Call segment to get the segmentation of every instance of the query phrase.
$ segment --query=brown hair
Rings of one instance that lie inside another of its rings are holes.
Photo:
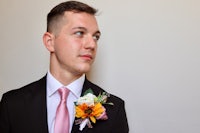
[[[52,32],[54,25],[55,27],[58,22],[59,24],[59,20],[62,19],[63,15],[64,15],[65,11],[72,11],[77,13],[80,12],[84,12],[89,14],[94,15],[97,13],[97,9],[95,9],[92,7],[84,3],[83,3],[76,1],[67,1],[62,3],[61,3],[56,6],[48,13],[47,18],[47,32]]]

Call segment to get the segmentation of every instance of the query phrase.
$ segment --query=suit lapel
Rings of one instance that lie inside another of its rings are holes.
[[[79,129],[79,125],[76,125],[75,122],[75,120],[72,128],[72,132],[70,133],[82,133],[87,132],[88,128],[86,124],[85,128],[81,131]],[[84,82],[82,91],[81,96],[83,96],[85,91],[88,89],[89,89],[89,82],[86,77]],[[74,119],[77,120],[77,118]]]
[[[83,129],[83,131],[80,131],[79,129],[79,125],[75,125],[75,122],[73,125],[72,132],[70,133],[95,133],[93,132],[97,133],[101,133],[105,131],[107,131],[107,129],[106,129],[108,125],[105,124],[104,126],[103,122],[104,123],[109,121],[102,122],[104,121],[99,121],[97,126],[97,124],[92,126],[95,126],[91,129],[92,128],[88,128],[87,124]],[[98,93],[101,93],[105,90],[103,90],[99,87],[92,83],[86,78],[84,83],[81,96],[83,96],[85,91],[90,88],[96,96],[100,94]],[[108,105],[105,105],[105,108],[107,108],[106,106]],[[108,113],[107,115],[109,115]],[[103,124],[103,126],[101,125]]]
[[[29,120],[31,123],[30,127],[29,127],[32,132],[44,133],[48,133],[47,116],[47,112],[46,95],[46,75],[45,77],[38,81],[32,84],[32,85],[28,91],[29,91],[26,96],[25,103],[29,108],[27,108],[27,116]]]

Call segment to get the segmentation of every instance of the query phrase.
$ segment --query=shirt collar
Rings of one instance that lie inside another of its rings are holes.
[[[49,97],[53,95],[53,94],[57,92],[58,89],[64,86],[64,87],[68,88],[73,95],[78,98],[80,97],[82,90],[85,79],[85,74],[82,75],[82,76],[71,83],[69,85],[65,86],[61,83],[55,78],[53,76],[50,72],[51,71],[48,71],[47,76],[47,96],[49,96]]]

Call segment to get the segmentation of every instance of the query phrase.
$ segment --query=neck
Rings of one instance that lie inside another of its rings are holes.
[[[84,74],[77,74],[77,75],[69,73],[65,71],[56,71],[52,69],[51,68],[50,66],[50,72],[54,77],[55,78],[61,83],[65,86],[66,86],[82,76]]]

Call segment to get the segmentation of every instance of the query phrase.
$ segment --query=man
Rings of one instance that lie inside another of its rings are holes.
[[[83,3],[74,1],[67,1],[69,2],[64,2],[58,5],[51,10],[47,17],[47,32],[44,33],[43,40],[45,46],[50,53],[50,68],[46,76],[39,80],[23,87],[19,89],[8,92],[3,95],[0,105],[0,133],[56,133],[57,113],[62,99],[60,95],[60,88],[66,88],[68,90],[68,97],[63,99],[67,101],[64,106],[66,106],[68,121],[60,123],[65,125],[69,125],[69,126],[66,132],[76,133],[80,132],[87,133],[127,133],[129,130],[124,105],[124,101],[117,97],[112,95],[108,98],[108,102],[111,102],[115,105],[104,105],[104,110],[108,119],[102,120],[98,120],[94,123],[89,121],[80,131],[80,121],[77,125],[77,118],[75,118],[75,112],[74,102],[76,102],[80,96],[83,96],[84,92],[90,88],[96,96],[105,91],[88,80],[85,75],[90,69],[92,64],[94,61],[97,49],[97,43],[101,34],[95,16],[96,10],[93,8]],[[64,133],[64,131],[57,131],[60,133]],[[64,128],[62,126],[58,128]]]

